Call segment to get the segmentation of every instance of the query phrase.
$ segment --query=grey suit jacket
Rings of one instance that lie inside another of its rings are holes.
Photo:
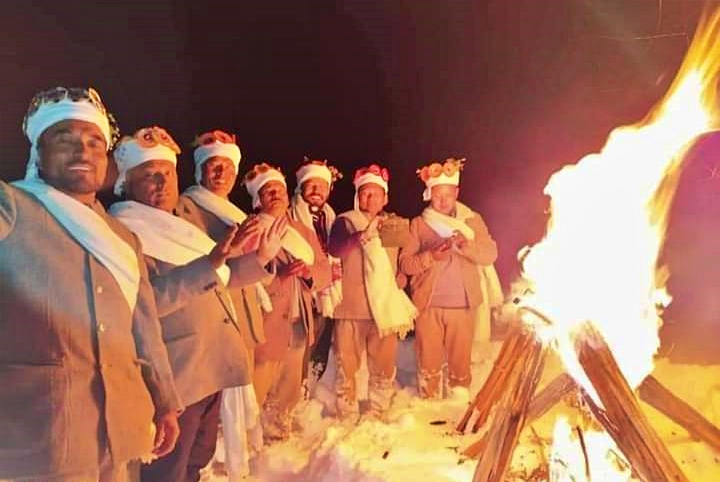
[[[256,344],[265,342],[265,335],[263,325],[263,313],[253,284],[252,286],[236,286],[230,287],[230,294],[237,312],[241,332],[248,348],[253,349]],[[229,228],[220,218],[198,205],[190,198],[186,196],[181,196],[175,211],[178,216],[187,220],[201,229],[217,242],[223,238]],[[262,282],[268,284],[273,280],[271,274]]]
[[[119,463],[145,455],[152,449],[152,415],[182,408],[174,387],[166,349],[162,341],[154,299],[137,238],[118,222],[107,215],[98,201],[93,207],[119,236],[137,251],[141,269],[141,280],[136,308],[132,314],[112,274],[81,246],[32,195],[0,181],[0,478],[34,477],[39,479],[97,471],[100,455],[108,446],[114,461]]]
[[[163,338],[167,347],[176,385],[182,401],[187,406],[225,388],[249,384],[251,380],[248,353],[244,344],[235,310],[228,290],[219,279],[206,256],[201,257],[183,266],[175,266],[146,256],[148,266],[161,320]],[[231,261],[231,284],[248,285],[265,277],[269,274],[258,261],[256,253],[252,253]]]

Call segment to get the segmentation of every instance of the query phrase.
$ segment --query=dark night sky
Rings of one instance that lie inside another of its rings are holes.
[[[220,128],[237,133],[243,153],[242,172],[254,161],[269,160],[291,175],[304,154],[331,160],[347,174],[335,192],[334,204],[342,210],[350,206],[352,169],[374,160],[391,167],[391,208],[409,216],[419,212],[421,187],[413,171],[429,159],[464,155],[469,161],[462,180],[463,200],[483,213],[501,248],[500,269],[506,283],[516,271],[515,254],[520,247],[538,239],[544,227],[542,188],[552,170],[600,147],[611,127],[638,120],[666,89],[687,45],[682,35],[650,40],[626,40],[631,37],[674,32],[691,32],[702,3],[683,0],[461,0],[450,2],[423,0],[392,0],[228,1],[148,0],[143,2],[4,0],[0,26],[0,178],[11,180],[22,176],[28,147],[19,128],[27,103],[35,91],[55,85],[91,85],[99,90],[125,133],[152,123],[166,127],[184,149],[180,170],[184,186],[191,180],[191,137],[201,129]],[[714,191],[720,188],[715,182],[695,186],[716,151],[702,148],[703,154],[689,168],[676,223],[710,226],[720,210]],[[697,233],[692,237],[698,259],[717,256],[716,242],[699,243]],[[685,255],[677,265],[697,264],[688,258],[685,238],[673,241]],[[701,273],[687,270],[685,286],[696,286]],[[245,192],[236,188],[235,198],[247,208]],[[720,307],[711,308],[713,320],[720,314]],[[720,278],[720,262],[712,277]]]

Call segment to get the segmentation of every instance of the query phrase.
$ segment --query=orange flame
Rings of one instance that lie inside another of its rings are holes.
[[[709,15],[704,15],[679,71],[667,94],[639,123],[614,129],[601,152],[588,155],[575,164],[566,166],[551,176],[544,191],[551,199],[551,216],[544,239],[523,252],[523,278],[531,290],[521,298],[520,305],[542,313],[552,320],[552,327],[540,326],[541,336],[554,343],[568,371],[591,395],[596,394],[578,363],[569,337],[577,325],[591,319],[604,336],[630,384],[635,387],[653,370],[653,359],[659,345],[658,330],[662,323],[657,306],[670,303],[665,287],[669,271],[656,265],[664,241],[669,208],[676,190],[684,156],[690,144],[699,136],[716,127],[717,76],[720,72],[720,8]],[[538,319],[527,311],[522,318],[529,323],[537,323]]]

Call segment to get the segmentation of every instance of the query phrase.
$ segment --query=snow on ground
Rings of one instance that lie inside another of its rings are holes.
[[[332,373],[328,373],[319,386],[315,398],[297,407],[295,432],[287,442],[267,447],[252,460],[253,477],[247,481],[280,482],[402,482],[408,481],[447,482],[472,482],[476,461],[463,458],[461,451],[480,437],[476,434],[462,435],[455,433],[454,427],[487,374],[499,347],[497,342],[486,350],[487,357],[474,363],[474,381],[471,390],[454,390],[445,400],[429,401],[417,399],[414,376],[415,364],[411,339],[401,343],[398,358],[398,388],[391,409],[383,421],[362,417],[357,422],[341,422],[333,417]],[[698,410],[713,423],[720,426],[720,366],[673,365],[666,360],[658,360],[654,375],[673,392]],[[660,434],[689,480],[695,482],[720,482],[720,455],[704,444],[692,441],[685,431],[658,412],[645,405],[651,424]],[[560,404],[523,431],[520,445],[515,450],[509,482],[548,480],[543,477],[531,478],[549,457],[555,420],[561,414],[572,422],[582,416],[580,411],[565,404]],[[559,361],[550,360],[540,387],[560,372]],[[215,482],[227,482],[227,477],[217,472],[209,479]]]

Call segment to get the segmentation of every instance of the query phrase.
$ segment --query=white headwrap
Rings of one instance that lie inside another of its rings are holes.
[[[68,98],[55,102],[48,102],[40,104],[39,108],[26,120],[25,133],[31,144],[30,156],[26,169],[25,179],[35,179],[39,177],[39,153],[37,149],[38,139],[45,130],[56,123],[66,120],[77,120],[89,122],[98,126],[104,135],[108,149],[111,147],[111,137],[109,121],[107,115],[90,102],[85,100],[74,101]]]
[[[332,173],[326,165],[308,163],[301,166],[296,172],[297,185],[295,190],[295,194],[301,192],[302,184],[309,179],[314,178],[318,178],[324,180],[330,185],[332,184]]]
[[[150,160],[166,160],[172,162],[175,166],[177,163],[177,155],[175,151],[165,145],[159,144],[152,147],[143,147],[139,145],[136,139],[127,138],[122,140],[114,152],[114,158],[118,168],[118,176],[114,186],[113,192],[118,196],[123,195],[126,178],[126,173],[131,169]]]
[[[198,184],[201,182],[202,174],[202,165],[209,159],[213,157],[220,156],[230,159],[233,163],[237,174],[241,158],[241,152],[239,146],[233,143],[223,143],[216,140],[214,143],[198,146],[193,153],[195,165],[195,179]]]
[[[274,168],[270,168],[266,171],[258,174],[250,181],[245,181],[244,183],[246,188],[252,199],[252,205],[254,209],[260,206],[259,193],[260,189],[266,184],[271,181],[278,181],[287,186],[285,178],[281,172]]]
[[[388,182],[379,175],[375,174],[371,172],[368,172],[356,178],[353,183],[355,187],[354,204],[354,209],[359,210],[358,193],[360,187],[366,184],[373,183],[379,185],[385,192],[387,194],[389,189]]]
[[[459,184],[460,173],[458,169],[452,176],[448,176],[444,173],[442,173],[436,177],[431,177],[425,182],[426,188],[423,193],[423,201],[429,201],[431,197],[431,190],[433,186],[440,185],[451,185],[458,186]]]

